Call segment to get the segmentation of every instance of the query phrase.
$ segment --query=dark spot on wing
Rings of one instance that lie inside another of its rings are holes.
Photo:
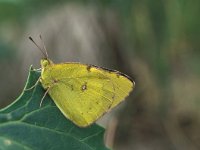
[[[115,98],[115,93],[112,97],[113,101]]]
[[[132,82],[135,82],[131,79],[133,78],[131,78],[127,75],[118,71],[117,70],[117,74],[123,76],[128,79]]]
[[[88,65],[86,69],[87,69],[88,72],[91,72],[91,70],[90,70],[92,66],[90,65]]]
[[[72,84],[71,86],[71,90],[73,91],[74,90],[74,86]]]
[[[81,87],[82,92],[83,91],[87,90],[87,82],[85,82]]]
[[[56,83],[59,81],[57,79],[53,79],[53,82]]]

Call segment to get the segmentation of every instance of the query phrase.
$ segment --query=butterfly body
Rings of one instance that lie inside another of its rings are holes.
[[[51,60],[47,59],[42,59],[41,62],[42,69],[40,81],[44,89],[48,90],[48,93],[62,113],[67,118],[73,122],[77,125],[81,127],[85,127],[93,123],[105,113],[117,105],[127,97],[134,87],[135,83],[127,76],[117,71],[110,70],[92,65],[89,65],[77,63],[68,63],[54,64]]]

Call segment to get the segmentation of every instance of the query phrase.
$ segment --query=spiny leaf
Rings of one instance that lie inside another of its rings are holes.
[[[107,150],[103,142],[104,129],[98,125],[94,124],[86,128],[80,128],[75,125],[70,121],[64,117],[49,96],[46,96],[43,103],[40,109],[39,104],[45,92],[40,83],[36,87],[30,90],[25,90],[17,100],[13,103],[4,109],[0,110],[0,149],[9,150],[45,150],[49,149],[54,150],[64,149],[75,150]],[[40,72],[38,72],[31,68],[25,89],[33,86],[36,82],[40,76]]]

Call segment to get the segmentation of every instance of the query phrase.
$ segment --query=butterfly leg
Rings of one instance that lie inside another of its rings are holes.
[[[42,105],[42,103],[44,99],[49,91],[51,87],[49,87],[46,91],[42,98],[40,104],[40,108]]]
[[[34,71],[41,71],[43,69],[41,68],[37,68],[39,69],[34,69]]]
[[[39,78],[34,85],[29,88],[28,88],[23,91],[28,91],[36,87],[39,82],[41,77],[39,77]]]

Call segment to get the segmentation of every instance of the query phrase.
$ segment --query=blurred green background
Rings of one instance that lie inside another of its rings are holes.
[[[196,0],[191,1],[183,0],[168,0],[164,1],[154,0],[149,1],[141,0],[69,0],[0,0],[0,74],[1,80],[0,89],[0,106],[4,107],[16,99],[22,91],[27,77],[30,65],[33,64],[34,68],[39,68],[42,55],[32,43],[27,39],[31,35],[39,45],[40,44],[39,35],[42,35],[51,59],[56,62],[75,61],[102,66],[118,70],[127,74],[136,81],[136,89],[125,102],[102,119],[99,122],[106,127],[107,133],[105,137],[105,141],[109,147],[119,150],[200,150],[200,91],[199,93],[200,85],[200,46],[199,42],[200,38],[200,21],[197,16],[200,12],[200,1]]]

